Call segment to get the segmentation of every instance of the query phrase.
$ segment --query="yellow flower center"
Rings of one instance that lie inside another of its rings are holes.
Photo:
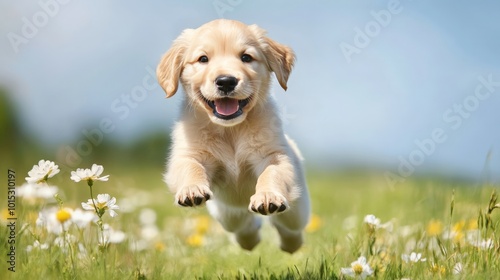
[[[108,209],[107,204],[106,202],[96,202],[96,206],[98,209],[102,209],[106,210]]]
[[[56,214],[56,218],[60,223],[64,223],[65,222],[71,218],[71,213],[64,209],[60,209]]]
[[[357,263],[353,265],[352,268],[356,275],[361,275],[361,274],[363,271],[363,266],[361,264]]]

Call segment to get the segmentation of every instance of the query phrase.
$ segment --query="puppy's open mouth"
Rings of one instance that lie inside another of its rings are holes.
[[[221,119],[228,120],[235,118],[239,116],[243,113],[243,109],[249,102],[250,98],[245,99],[241,100],[232,98],[222,98],[214,100],[209,100],[203,97],[203,99],[213,111],[213,114],[217,117]]]

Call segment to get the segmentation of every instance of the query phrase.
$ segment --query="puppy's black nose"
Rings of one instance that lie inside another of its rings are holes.
[[[215,83],[218,89],[221,91],[226,95],[232,91],[234,90],[238,83],[238,81],[235,77],[231,76],[224,75],[220,76],[219,76],[215,79]]]

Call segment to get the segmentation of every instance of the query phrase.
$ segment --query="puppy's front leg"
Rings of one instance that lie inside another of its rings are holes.
[[[262,160],[256,168],[257,174],[260,174],[257,181],[256,188],[256,192],[250,199],[249,210],[263,215],[267,215],[284,212],[289,208],[289,202],[295,200],[300,194],[299,188],[296,181],[294,166],[292,163],[292,159],[285,154],[281,153],[275,153]]]
[[[209,187],[208,177],[204,166],[194,158],[185,158],[173,157],[169,163],[167,172],[165,175],[165,180],[170,189],[175,195],[175,201],[182,206],[197,206],[202,204],[213,196],[213,194]]]

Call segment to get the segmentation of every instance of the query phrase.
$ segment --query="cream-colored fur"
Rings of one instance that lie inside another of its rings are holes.
[[[175,40],[171,48],[163,57],[157,69],[158,80],[169,98],[176,93],[179,80],[185,92],[180,119],[175,126],[172,135],[173,143],[164,178],[171,191],[175,194],[175,201],[182,206],[192,207],[206,204],[211,215],[215,217],[227,231],[234,233],[241,247],[250,250],[260,241],[259,230],[261,223],[261,215],[269,215],[272,223],[278,230],[281,240],[281,247],[284,251],[295,252],[303,243],[303,230],[308,221],[310,210],[307,188],[301,164],[301,156],[295,144],[284,134],[275,103],[269,93],[272,72],[274,72],[282,88],[286,90],[287,82],[295,57],[291,49],[266,37],[265,31],[254,25],[249,26],[237,21],[220,19],[208,23],[196,29],[187,29]],[[220,110],[214,101],[223,98],[231,98],[248,103],[238,103],[239,114],[221,115]],[[218,87],[217,79],[222,76],[232,76],[237,82],[233,89],[227,92]]]

